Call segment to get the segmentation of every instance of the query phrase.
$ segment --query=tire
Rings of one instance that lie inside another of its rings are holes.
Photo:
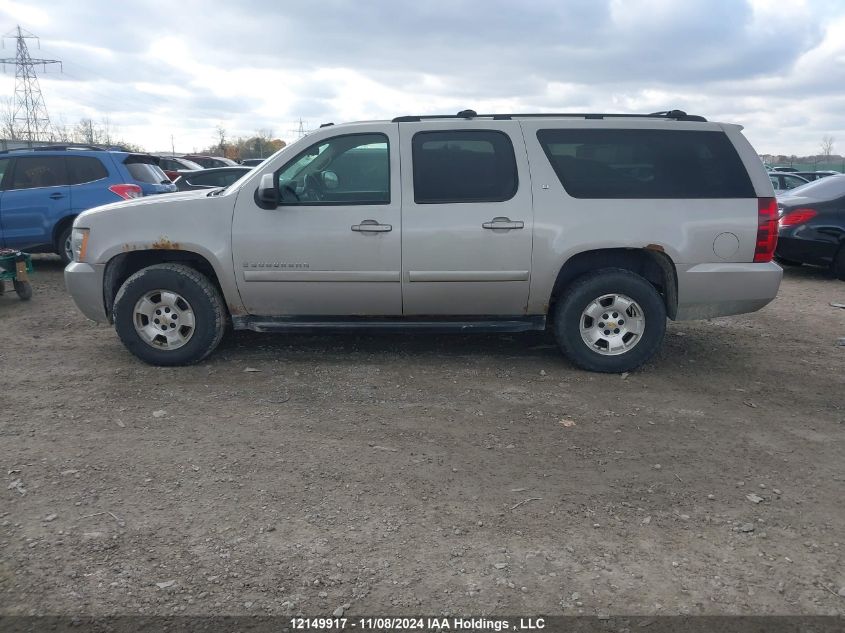
[[[662,297],[646,279],[628,270],[616,268],[606,268],[587,274],[575,280],[564,292],[559,301],[554,317],[554,326],[557,342],[564,354],[578,367],[591,371],[607,373],[621,373],[638,368],[654,356],[662,343],[666,327],[666,310]],[[596,321],[587,315],[588,311],[596,314]],[[585,340],[600,337],[592,345]],[[587,331],[582,336],[582,324]]]
[[[33,292],[32,287],[30,282],[23,281],[19,281],[15,280],[13,284],[15,291],[20,299],[24,301],[31,299]]]
[[[840,280],[845,281],[845,244],[839,250],[833,262],[832,269],[834,275]]]
[[[203,275],[194,269],[181,264],[165,263],[147,267],[135,273],[126,280],[116,295],[113,311],[113,319],[118,336],[130,352],[146,363],[161,366],[176,366],[197,363],[209,355],[219,345],[227,321],[225,307],[217,288]],[[157,333],[160,327],[165,333]]]
[[[68,250],[66,247],[69,243],[72,230],[72,223],[60,231],[55,247],[55,251],[60,257],[64,266],[67,266],[72,260],[72,251]]]
[[[774,257],[775,262],[782,266],[795,267],[799,267],[803,265],[802,262],[792,260],[784,259],[780,257]]]

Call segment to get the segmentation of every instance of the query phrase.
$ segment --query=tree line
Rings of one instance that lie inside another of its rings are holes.
[[[285,141],[275,138],[272,130],[265,128],[259,129],[251,136],[245,136],[229,137],[225,128],[219,125],[216,129],[217,140],[207,147],[202,149],[199,153],[205,155],[223,156],[238,161],[251,158],[266,158],[286,145]]]
[[[109,147],[119,147],[128,151],[138,152],[145,151],[141,147],[122,138],[107,116],[98,121],[91,118],[82,118],[74,125],[68,125],[62,121],[51,123],[51,132],[49,138],[37,139],[37,142],[71,143]],[[218,126],[216,132],[217,139],[212,144],[196,153],[215,156],[223,156],[238,161],[249,158],[266,158],[286,145],[285,141],[275,137],[272,130],[264,128],[257,130],[253,135],[230,137],[223,126]],[[19,121],[15,120],[12,100],[8,99],[0,111],[0,138],[12,141],[26,141],[26,135]]]

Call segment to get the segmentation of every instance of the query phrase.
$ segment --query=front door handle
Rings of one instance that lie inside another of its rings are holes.
[[[492,221],[482,223],[482,228],[487,229],[502,229],[506,230],[513,229],[524,229],[524,221],[512,221],[506,217],[495,217]]]
[[[56,200],[61,199],[65,197],[62,193],[57,192],[55,193],[51,193],[49,197],[54,200]]]
[[[351,226],[351,231],[362,232],[387,232],[392,231],[392,225],[388,224],[381,224],[374,220],[369,219],[362,221],[360,224]]]

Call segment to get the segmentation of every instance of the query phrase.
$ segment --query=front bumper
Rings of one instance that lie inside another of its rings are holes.
[[[102,323],[109,322],[105,309],[103,291],[103,279],[105,268],[105,264],[89,264],[81,262],[71,262],[65,269],[64,274],[66,287],[80,311],[88,318],[94,321]]]
[[[762,308],[776,297],[782,277],[783,271],[776,263],[711,263],[677,267],[678,283],[678,307],[676,320],[701,319],[753,312]]]

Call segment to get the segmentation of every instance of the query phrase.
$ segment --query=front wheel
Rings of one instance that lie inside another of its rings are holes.
[[[666,311],[663,300],[655,288],[643,277],[624,269],[608,268],[588,274],[574,281],[562,295],[554,317],[555,334],[560,348],[573,363],[586,370],[609,373],[619,373],[636,369],[653,357],[662,343],[666,326]]]
[[[201,273],[185,265],[167,263],[150,266],[135,273],[124,282],[115,299],[113,315],[116,330],[122,342],[137,357],[150,364],[163,366],[184,365],[198,362],[210,354],[220,342],[226,325],[225,307],[217,288]]]

